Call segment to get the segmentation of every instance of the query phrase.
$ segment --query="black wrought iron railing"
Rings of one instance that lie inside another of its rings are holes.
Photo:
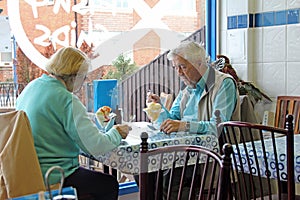
[[[11,82],[0,82],[0,111],[2,112],[11,110],[15,109],[16,99],[20,93],[23,89],[25,85],[26,84],[19,84]]]

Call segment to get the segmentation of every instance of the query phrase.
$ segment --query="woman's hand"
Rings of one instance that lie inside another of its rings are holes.
[[[175,120],[168,119],[166,120],[161,124],[160,129],[162,131],[166,133],[167,134],[171,134],[169,133],[173,132],[185,131],[185,126],[186,122],[183,121]]]
[[[127,136],[130,130],[131,130],[133,129],[129,126],[125,124],[119,124],[117,125],[112,126],[117,129],[116,130],[119,132],[120,136],[121,134],[122,139],[125,139]]]
[[[160,98],[157,94],[153,94],[151,93],[147,95],[146,105],[148,103],[154,102],[155,103],[160,103]]]

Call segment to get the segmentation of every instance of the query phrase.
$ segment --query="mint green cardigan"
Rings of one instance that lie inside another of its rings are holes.
[[[116,129],[112,128],[106,133],[102,133],[90,119],[84,106],[77,97],[68,91],[61,82],[45,74],[34,80],[28,84],[17,99],[17,104],[16,109],[25,111],[28,116],[31,125],[34,142],[43,175],[51,166],[58,165],[64,169],[66,177],[73,173],[79,166],[78,156],[81,150],[96,157],[102,154],[110,151],[119,145],[121,141],[121,137]],[[59,173],[53,173],[50,180],[51,184],[58,182],[61,179]]]

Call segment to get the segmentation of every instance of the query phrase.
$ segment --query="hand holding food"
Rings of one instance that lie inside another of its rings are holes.
[[[99,123],[102,127],[106,127],[108,123],[109,124],[114,125],[109,122],[113,121],[111,120],[114,119],[116,115],[110,111],[112,111],[112,109],[108,106],[103,106],[99,108],[96,112],[96,117]]]
[[[123,140],[124,139],[126,138],[128,134],[131,129],[131,127],[125,124],[120,124],[118,125],[114,125],[114,129],[115,127],[121,136]]]
[[[146,103],[147,107],[149,103],[150,104],[152,102],[156,103],[160,103],[160,97],[156,94],[154,94],[150,91],[148,91],[146,101]]]

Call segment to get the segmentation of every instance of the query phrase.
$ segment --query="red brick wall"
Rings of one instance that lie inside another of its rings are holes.
[[[7,11],[6,0],[2,0],[1,2],[0,0],[0,8],[3,9],[2,13],[0,15],[3,16],[7,16]]]
[[[70,13],[64,12],[62,8],[60,8],[59,13],[57,14],[56,15],[53,11],[53,5],[48,6],[38,7],[38,18],[34,18],[31,6],[27,3],[24,1],[19,1],[20,3],[20,14],[23,27],[27,35],[27,36],[32,43],[35,38],[39,37],[44,34],[44,32],[36,29],[36,24],[39,24],[47,27],[51,32],[52,33],[59,28],[63,26],[68,25],[70,26],[71,22],[74,21],[74,12],[71,11]],[[38,45],[34,46],[42,52],[43,51],[45,47],[42,47]],[[59,39],[63,40],[66,38],[62,35],[60,35]],[[78,23],[78,30],[80,30],[80,23]],[[79,17],[79,22],[80,20],[80,14]],[[71,1],[71,5],[72,3],[74,1]]]
[[[0,70],[0,82],[12,82],[13,80],[13,72],[11,67],[1,67]]]
[[[16,58],[17,62],[15,62],[16,66],[16,71],[18,82],[19,83],[25,84],[25,85],[31,81],[39,77],[44,73],[48,73],[47,72],[38,67],[27,58],[20,48],[18,48],[16,52],[17,53],[17,57]]]
[[[157,2],[158,4],[159,0],[145,0],[145,3],[146,1],[148,5],[152,8],[156,5]]]
[[[95,12],[91,17],[91,19],[93,23],[93,29],[97,31],[97,25],[101,24],[103,26],[109,30],[107,31],[111,31],[118,32],[127,31],[131,29],[133,25],[133,17],[132,13],[117,13],[113,14],[110,12]],[[82,17],[81,26],[84,31],[88,31],[89,15],[88,17],[87,15]]]
[[[147,34],[137,42],[135,43],[133,48],[134,60],[137,65],[138,66],[142,66],[152,61],[153,59],[154,58],[160,54],[160,37],[153,31],[151,31]]]
[[[180,16],[166,16],[161,20],[166,24],[167,24],[170,29],[177,32],[191,32],[191,33],[199,29],[201,27],[198,27],[197,19],[196,17],[188,16],[184,17]]]
[[[205,26],[206,10],[206,0],[198,0],[196,1],[197,13],[198,13],[197,20],[198,18],[197,23],[198,21],[197,27],[201,28]]]

